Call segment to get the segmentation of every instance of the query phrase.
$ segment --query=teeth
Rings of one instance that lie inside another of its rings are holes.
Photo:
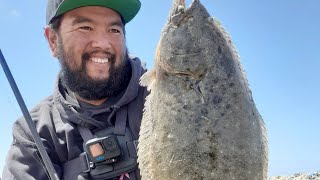
[[[98,63],[108,63],[109,61],[109,59],[107,58],[102,58],[104,59],[98,58],[91,58],[91,61]]]

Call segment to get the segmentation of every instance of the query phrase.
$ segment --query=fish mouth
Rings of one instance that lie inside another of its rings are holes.
[[[170,18],[171,20],[175,18],[177,17],[175,16],[179,16],[185,14],[185,15],[187,14],[194,9],[195,6],[200,3],[199,0],[193,0],[191,4],[187,9],[186,6],[185,0],[174,0],[173,2],[173,6],[170,14],[171,14]]]
[[[177,1],[175,2],[176,4],[175,3],[176,7],[174,8],[175,12],[174,15],[176,15],[180,13],[183,13],[185,9],[186,5],[185,7],[185,0],[178,0],[178,3]]]
[[[200,48],[199,50],[195,51],[172,51],[170,55],[167,58],[163,56],[159,55],[157,60],[157,64],[165,71],[170,74],[174,74],[182,76],[186,75],[191,77],[196,80],[201,79],[206,72],[207,70],[206,71],[207,66],[205,61],[198,61],[199,58],[203,60],[202,52]]]
[[[200,3],[200,1],[198,0],[193,0],[190,6],[186,9],[185,2],[185,0],[174,0],[174,2],[173,7],[169,16],[169,22],[170,22],[175,26],[180,26],[184,21],[185,23],[187,19],[192,18],[192,14],[197,7]]]

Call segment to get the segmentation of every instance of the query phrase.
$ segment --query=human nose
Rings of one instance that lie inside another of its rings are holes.
[[[95,48],[104,49],[102,50],[110,49],[111,47],[111,43],[110,39],[107,34],[108,33],[104,33],[103,32],[99,33],[95,33],[92,41],[92,47]]]

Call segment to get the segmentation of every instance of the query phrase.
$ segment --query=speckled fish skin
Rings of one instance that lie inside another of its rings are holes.
[[[138,154],[139,166],[143,180],[254,180],[267,180],[268,156],[266,129],[263,121],[256,107],[237,53],[230,38],[216,19],[211,17],[199,0],[194,0],[189,8],[184,10],[184,0],[175,0],[167,23],[164,28],[156,51],[154,68],[146,73],[141,79],[142,85],[147,85],[152,91],[147,98],[139,137]]]

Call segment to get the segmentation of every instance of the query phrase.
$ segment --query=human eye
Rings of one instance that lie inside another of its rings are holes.
[[[120,33],[120,31],[116,29],[111,29],[110,32],[116,33]]]
[[[112,33],[119,33],[121,32],[117,29],[110,29],[109,32]]]
[[[80,26],[79,29],[87,31],[89,31],[94,30],[89,26]]]
[[[117,28],[110,28],[109,31],[110,33],[117,34],[122,34],[122,29],[120,28],[115,27]]]

